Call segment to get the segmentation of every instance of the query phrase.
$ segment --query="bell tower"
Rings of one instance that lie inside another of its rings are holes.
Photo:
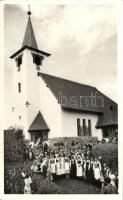
[[[39,111],[40,96],[39,95],[40,86],[39,79],[37,73],[41,71],[41,68],[46,59],[50,56],[50,54],[41,50],[38,49],[38,47],[33,28],[31,20],[31,12],[29,7],[28,15],[28,19],[26,28],[21,48],[12,55],[9,57],[12,59],[13,65],[13,96],[12,115],[12,119],[11,124],[14,125],[21,127],[24,129],[26,138],[29,138],[28,131],[27,131],[29,127],[31,122],[36,115]]]

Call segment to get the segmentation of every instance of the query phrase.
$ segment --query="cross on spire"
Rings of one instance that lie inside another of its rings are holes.
[[[28,6],[29,9],[27,13],[29,16],[31,15],[30,6],[29,4]]]

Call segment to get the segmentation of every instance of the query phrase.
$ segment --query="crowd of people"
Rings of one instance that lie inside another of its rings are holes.
[[[32,141],[28,146],[25,151],[25,157],[24,155],[25,160],[25,162],[28,157],[32,162],[31,169],[32,173],[40,173],[45,179],[50,181],[54,181],[63,177],[67,179],[71,178],[72,179],[78,179],[82,181],[85,181],[90,184],[94,185],[98,188],[100,188],[101,193],[104,194],[113,194],[117,193],[118,187],[118,177],[115,175],[107,164],[102,162],[102,156],[96,157],[93,156],[92,153],[93,144],[89,143],[85,144],[78,148],[76,148],[76,145],[73,140],[70,149],[65,148],[64,145],[58,145],[58,146],[54,148],[50,148],[47,142],[41,143],[39,139],[35,145]],[[30,194],[31,192],[31,187],[32,181],[31,177],[27,171],[26,173],[24,169],[21,174],[22,176],[25,184],[24,189],[24,193],[26,194]]]

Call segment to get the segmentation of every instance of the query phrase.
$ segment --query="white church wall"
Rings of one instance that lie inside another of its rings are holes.
[[[40,97],[41,95],[40,100],[41,98],[40,108],[44,117],[45,117],[45,119],[50,129],[49,134],[49,138],[58,137],[62,137],[62,133],[61,129],[62,131],[61,124],[61,107],[58,103],[56,99],[48,87],[46,87],[46,85],[42,79],[43,78],[39,77],[39,82],[41,90],[40,91]]]
[[[5,125],[5,129],[9,128],[10,126],[19,128],[18,127],[25,128],[26,130],[27,124],[27,110],[25,104],[25,103],[27,96],[27,83],[26,85],[27,79],[27,68],[25,67],[26,65],[26,56],[27,55],[23,54],[23,62],[21,66],[20,65],[21,69],[22,70],[18,71],[17,70],[15,59],[11,59],[12,77],[13,82],[11,83],[10,83],[12,88],[11,92],[9,91],[5,91],[9,93],[9,99],[7,99],[6,110],[5,108],[6,112]],[[18,89],[18,83],[21,83],[21,91],[19,94]],[[25,88],[24,86],[25,84]]]
[[[40,110],[45,120],[48,125],[50,130],[48,134],[49,134],[49,137],[61,136],[61,109],[56,99],[48,87],[46,87],[46,85],[40,76],[37,76],[38,71],[36,70],[36,66],[33,62],[32,56],[30,51],[28,50],[26,50],[28,59],[27,62],[28,70],[27,75],[28,89],[27,87],[28,94],[28,98],[27,100],[29,101],[30,105],[28,108],[28,128]],[[45,63],[45,57],[43,63],[43,65],[41,66],[41,70],[44,67]]]
[[[88,125],[88,120],[91,120],[91,124],[92,136],[95,137],[99,137],[97,138],[101,140],[102,138],[102,133],[101,129],[96,129],[95,127],[97,123],[98,117],[98,115],[94,114],[82,113],[74,111],[70,111],[64,110],[62,108],[62,128],[63,136],[65,137],[69,137],[73,136],[73,137],[77,136],[77,118],[79,118],[81,123],[81,127],[82,125],[82,120],[85,119],[86,121],[86,125]]]

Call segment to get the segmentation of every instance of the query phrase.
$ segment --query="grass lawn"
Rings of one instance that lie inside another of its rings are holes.
[[[61,186],[65,189],[67,194],[100,194],[100,190],[96,188],[97,187],[91,185],[87,183],[83,180],[71,179],[60,179],[56,181],[55,181],[57,185]]]

